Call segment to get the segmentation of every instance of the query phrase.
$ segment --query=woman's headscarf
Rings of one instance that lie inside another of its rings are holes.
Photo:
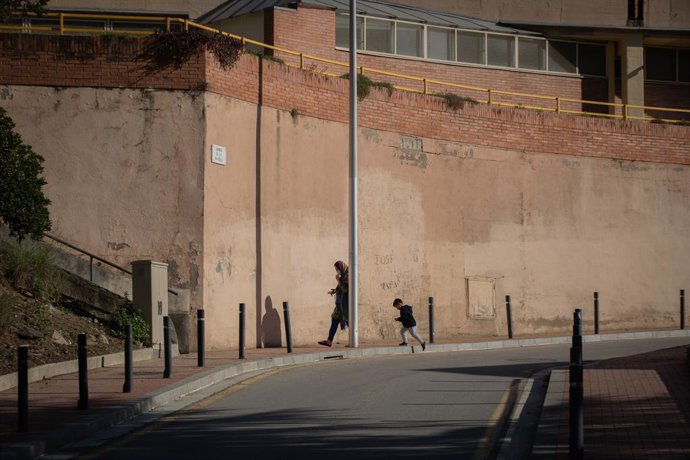
[[[339,274],[341,275],[345,274],[348,270],[348,266],[343,261],[339,260],[337,261],[336,261],[334,265]]]

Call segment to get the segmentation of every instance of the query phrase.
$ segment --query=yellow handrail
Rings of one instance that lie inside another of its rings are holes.
[[[417,93],[429,94],[429,86],[434,85],[486,93],[487,98],[476,102],[500,106],[525,108],[534,110],[628,120],[661,121],[674,123],[681,120],[662,119],[646,116],[631,115],[628,109],[639,109],[643,111],[658,111],[690,114],[690,110],[682,109],[595,101],[492,89],[441,81],[427,78],[402,74],[384,70],[361,66],[359,70],[361,74],[367,73],[387,76],[420,83],[421,89],[413,88],[395,84],[391,85],[394,89]],[[40,16],[58,18],[58,28],[48,25],[32,26],[0,24],[0,30],[57,32],[61,35],[68,33],[87,33],[91,34],[116,33],[139,35],[149,35],[155,31],[125,29],[109,30],[86,27],[73,27],[65,26],[65,19],[95,19],[137,22],[160,22],[165,31],[171,31],[171,23],[179,23],[185,31],[193,28],[219,34],[238,40],[244,45],[249,44],[297,57],[299,64],[285,63],[292,67],[305,69],[305,61],[310,60],[348,68],[348,63],[286,49],[234,34],[191,21],[185,18],[165,16],[135,16],[114,14],[47,12]],[[617,109],[621,108],[621,113],[602,113],[579,110],[563,109],[563,102],[600,106]],[[497,95],[552,101],[556,107],[547,107],[495,100]],[[324,70],[314,70],[322,74],[337,77],[340,75]],[[37,16],[30,12],[28,16]]]

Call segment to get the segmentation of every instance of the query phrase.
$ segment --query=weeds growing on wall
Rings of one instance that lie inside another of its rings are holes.
[[[394,89],[392,84],[388,82],[374,81],[365,75],[357,74],[357,92],[358,100],[362,101],[368,97],[371,91],[372,87],[382,88],[387,89],[389,97],[391,95]],[[341,78],[350,79],[349,73],[341,75]]]
[[[433,95],[435,95],[444,98],[446,107],[454,111],[462,109],[468,104],[476,105],[479,102],[471,97],[461,96],[451,93],[437,93]]]
[[[62,278],[60,270],[54,265],[54,251],[49,245],[32,241],[25,241],[21,243],[12,243],[2,241],[0,245],[0,268],[14,288],[30,292],[34,297],[51,301],[56,301],[60,295]]]
[[[133,340],[149,345],[149,334],[150,330],[148,325],[138,309],[133,305],[131,301],[126,300],[116,311],[112,316],[111,321],[111,327],[120,337],[125,338],[126,334],[125,328],[128,324],[132,324],[132,330]]]
[[[246,53],[253,56],[263,59],[282,64],[286,64],[284,60],[278,57],[272,55],[268,55],[262,52],[257,51],[245,50]]]
[[[146,46],[142,57],[149,62],[149,71],[161,70],[170,67],[179,69],[194,56],[205,51],[211,52],[216,58],[221,66],[225,70],[232,68],[241,55],[243,48],[240,41],[218,33],[209,33],[193,29],[185,31],[156,32]]]

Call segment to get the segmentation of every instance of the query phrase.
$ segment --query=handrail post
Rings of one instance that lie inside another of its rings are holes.
[[[189,30],[189,23],[187,19],[184,19],[184,30],[187,31]]]
[[[364,66],[360,66],[360,75],[364,75]]]
[[[627,121],[628,117],[628,104],[624,104],[623,107],[624,111],[623,112],[623,117],[624,121]]]
[[[64,33],[64,13],[60,13],[59,18],[60,35],[63,35]]]
[[[492,103],[492,91],[491,89],[487,89],[488,100],[487,101],[488,105],[491,105]]]
[[[561,108],[561,104],[560,97],[556,97],[556,113],[560,113]]]
[[[166,17],[166,31],[169,32],[170,32],[170,28],[171,24],[170,17]]]
[[[428,94],[428,83],[426,78],[424,78],[423,81],[423,94]]]
[[[304,69],[304,54],[302,53],[299,54],[300,60],[300,69]]]

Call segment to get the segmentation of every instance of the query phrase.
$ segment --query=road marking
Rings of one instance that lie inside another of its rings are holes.
[[[478,446],[473,455],[472,460],[482,460],[489,459],[492,452],[504,427],[516,399],[521,379],[514,379],[504,392],[500,400],[488,421],[488,424],[483,436],[478,442]]]

